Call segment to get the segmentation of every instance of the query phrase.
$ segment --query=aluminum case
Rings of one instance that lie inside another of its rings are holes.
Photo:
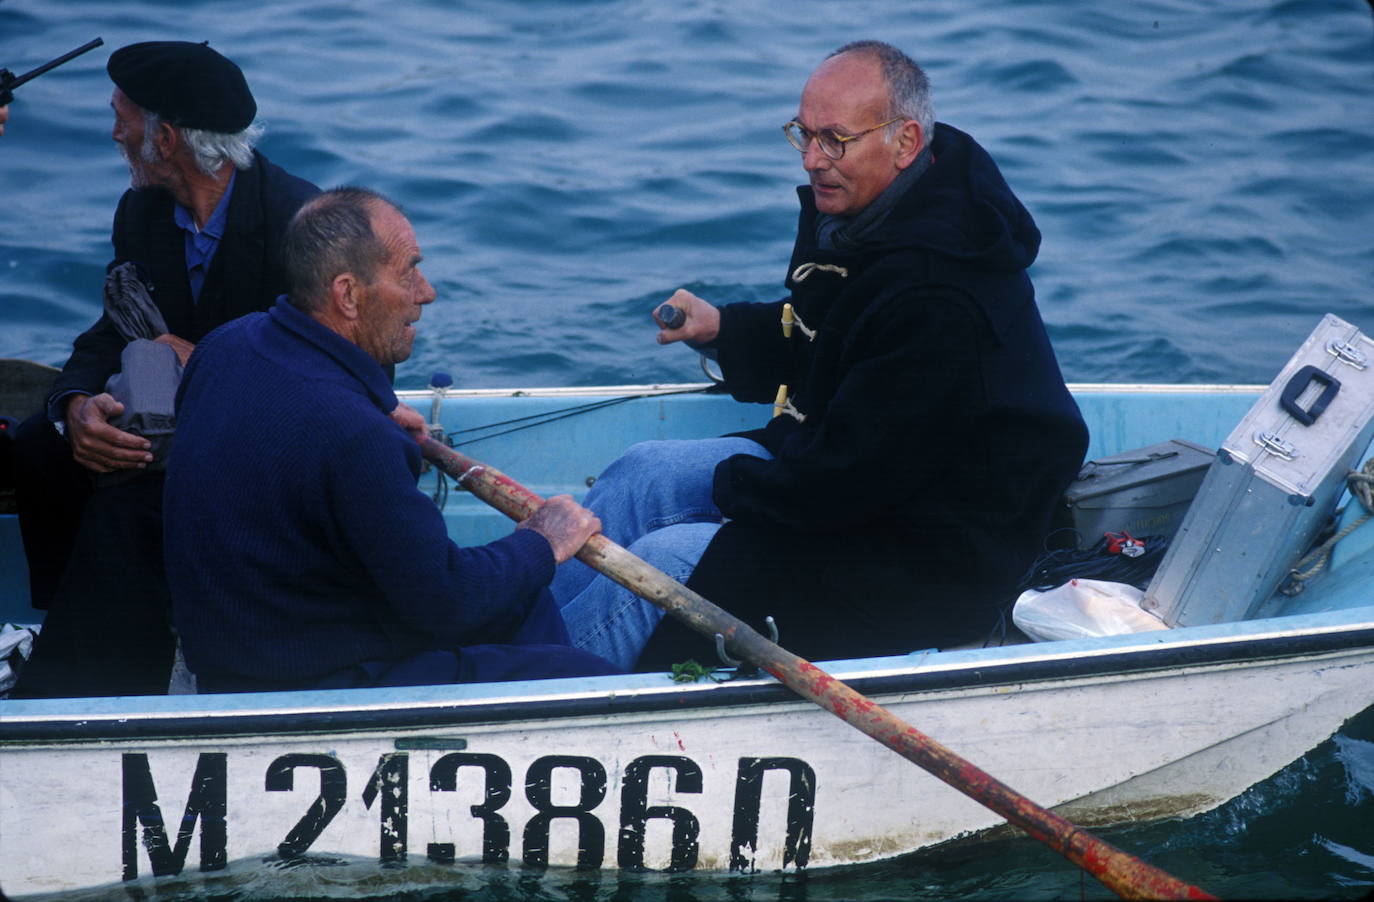
[[[1336,315],[1328,313],[1222,445],[1156,574],[1148,586],[1143,605],[1173,627],[1235,621],[1254,616],[1277,589],[1330,518],[1346,486],[1348,472],[1358,467],[1374,433],[1374,341]]]

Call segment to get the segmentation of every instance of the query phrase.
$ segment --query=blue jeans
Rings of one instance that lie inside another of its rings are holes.
[[[712,500],[712,480],[717,463],[739,453],[771,460],[768,450],[749,439],[731,437],[718,439],[653,441],[634,445],[602,472],[582,503],[601,518],[605,535],[679,582],[686,582],[724,518]],[[664,614],[662,610],[575,559],[560,566],[551,587],[575,647],[590,651],[629,671]]]

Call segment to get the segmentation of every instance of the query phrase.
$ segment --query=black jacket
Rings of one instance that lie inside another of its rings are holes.
[[[225,232],[204,281],[199,302],[193,299],[185,263],[184,234],[173,218],[174,199],[163,189],[130,189],[123,194],[113,220],[114,259],[109,268],[129,260],[137,263],[151,281],[151,295],[162,313],[170,333],[194,343],[222,323],[251,312],[269,309],[277,297],[287,291],[281,245],[287,223],[303,203],[320,192],[315,185],[291,175],[255,151],[253,166],[237,172],[226,219]],[[50,398],[72,391],[94,395],[103,391],[107,379],[120,369],[120,355],[126,343],[105,314],[75,340],[73,352],[55,383]]]
[[[1079,468],[1087,443],[1086,427],[1062,380],[1025,271],[1036,257],[1041,235],[987,153],[968,135],[941,123],[935,131],[934,162],[891,211],[878,240],[852,251],[820,250],[815,241],[816,211],[810,188],[799,188],[802,211],[786,283],[798,316],[817,336],[781,337],[781,303],[724,306],[717,348],[727,387],[739,400],[771,402],[783,382],[805,421],[783,414],[750,436],[769,448],[774,461],[739,455],[723,461],[715,471],[714,498],[729,520],[709,546],[688,585],[750,623],[772,614],[779,623],[782,644],[804,657],[827,658],[899,653],[982,638],[1039,551],[1062,492]],[[674,623],[660,627],[640,661],[644,667],[713,654]]]

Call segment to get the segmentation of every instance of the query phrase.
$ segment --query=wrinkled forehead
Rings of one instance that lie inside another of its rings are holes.
[[[419,255],[418,241],[412,225],[406,216],[389,204],[382,202],[375,202],[370,214],[374,232],[394,259],[409,259]]]

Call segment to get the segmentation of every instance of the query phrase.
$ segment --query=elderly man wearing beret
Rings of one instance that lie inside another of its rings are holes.
[[[253,125],[257,105],[239,66],[204,43],[158,41],[132,44],[112,52],[106,69],[113,83],[114,140],[130,166],[131,186],[118,203],[113,228],[114,259],[108,268],[105,315],[79,337],[49,396],[46,414],[25,422],[16,441],[17,497],[35,608],[49,608],[43,633],[13,695],[35,697],[158,693],[166,690],[174,650],[162,556],[161,504],[163,460],[148,437],[116,426],[125,406],[106,389],[131,341],[110,307],[112,280],[144,301],[143,321],[156,323],[149,338],[171,348],[182,365],[198,340],[219,325],[250,312],[268,309],[287,290],[281,239],[292,214],[320,189],[273,164],[253,148],[262,128]]]

